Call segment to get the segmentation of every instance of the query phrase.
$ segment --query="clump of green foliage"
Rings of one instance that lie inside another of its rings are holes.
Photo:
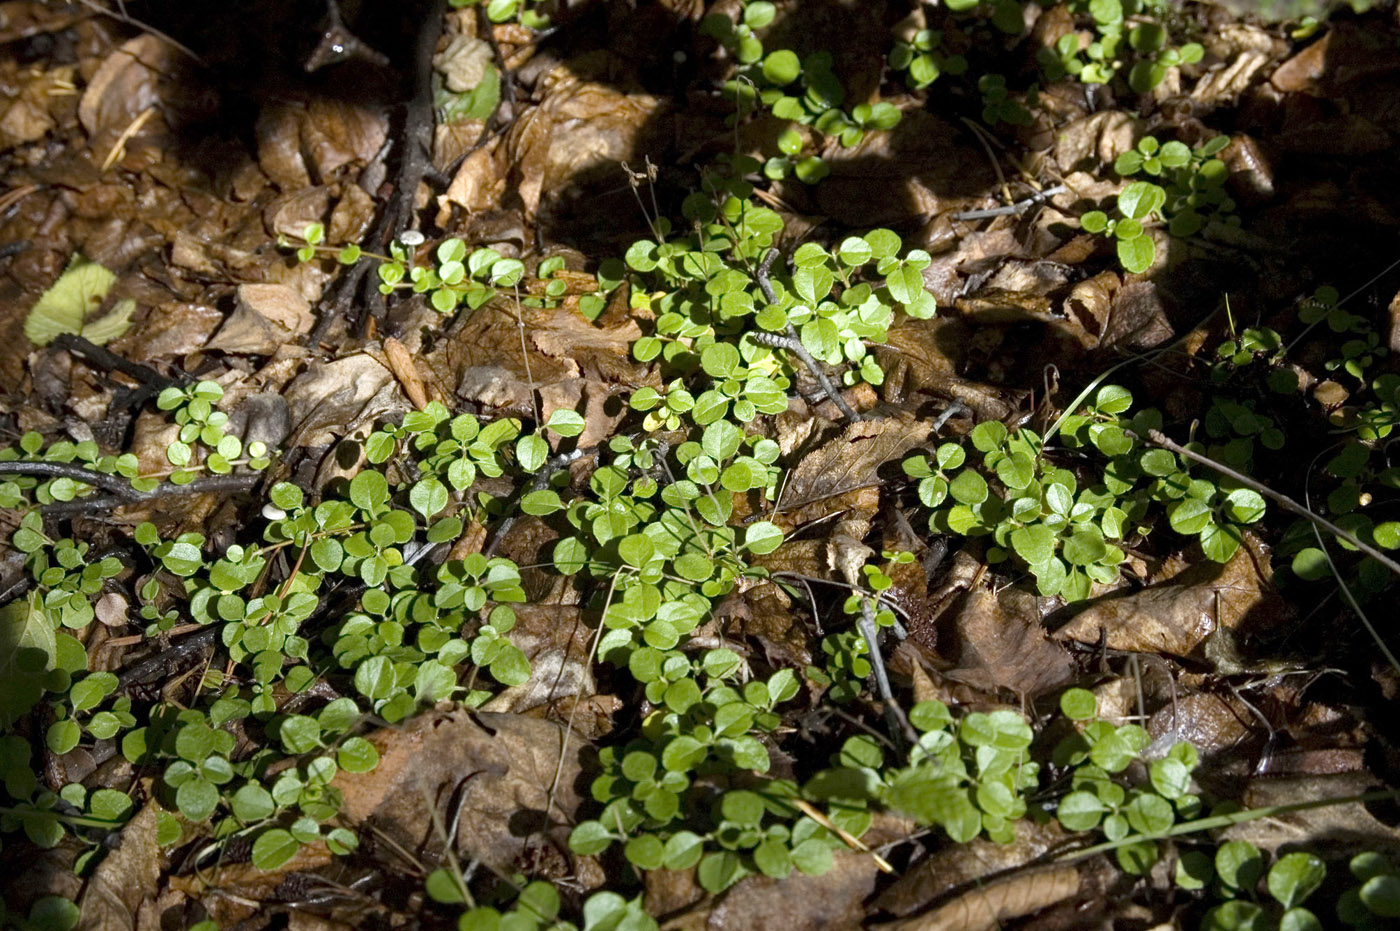
[[[485,493],[470,494],[477,475],[531,475],[542,466],[547,441],[510,418],[483,426],[469,414],[452,418],[440,403],[379,430],[364,442],[370,465],[313,504],[295,484],[277,483],[271,490],[261,544],[235,544],[216,556],[206,555],[204,535],[189,532],[167,540],[149,523],[137,526],[132,539],[162,571],[138,585],[148,636],[169,628],[178,615],[219,629],[222,643],[247,684],[206,677],[199,701],[183,709],[122,694],[115,674],[87,671],[87,655],[77,639],[54,629],[80,630],[93,621],[92,599],[125,567],[113,556],[91,561],[85,544],[46,536],[39,511],[28,512],[11,542],[26,555],[34,589],[2,611],[6,642],[18,645],[3,708],[9,722],[44,703],[53,719],[44,738],[51,753],[67,753],[86,740],[117,740],[128,762],[158,769],[157,797],[192,827],[204,821],[216,839],[252,833],[254,864],[272,870],[304,844],[323,838],[335,851],[354,849],[355,834],[334,824],[340,802],[331,782],[337,772],[367,772],[378,761],[374,746],[357,734],[368,713],[395,722],[427,703],[463,693],[457,667],[468,663],[504,685],[526,680],[529,663],[507,637],[515,619],[508,603],[523,600],[519,571],[509,560],[472,555],[423,574],[413,562],[428,546],[457,539],[467,517],[501,506]],[[4,783],[14,803],[7,822],[46,847],[93,818],[117,825],[131,813],[76,785],[54,794],[17,774]],[[234,455],[214,393],[198,385],[161,396],[160,407],[175,411],[190,439]],[[305,692],[325,669],[339,669],[355,690],[309,714],[280,712],[273,691]],[[306,627],[323,612],[322,591],[335,578],[350,578],[368,586],[356,609],[328,624],[319,640],[308,638]],[[296,763],[273,779],[265,776],[266,753],[236,758],[229,725],[235,722]],[[275,558],[283,549],[297,556],[276,592],[261,590]],[[9,738],[3,746],[10,773],[28,772],[27,745]],[[557,436],[577,435],[582,419],[566,411],[541,427]],[[188,457],[190,443],[181,438],[166,453],[173,463]],[[185,828],[167,822],[164,844],[181,839]],[[479,688],[463,698],[478,704],[491,694]]]
[[[1134,93],[1145,94],[1162,83],[1169,68],[1201,61],[1205,50],[1199,43],[1190,42],[1174,47],[1167,29],[1159,22],[1141,20],[1142,14],[1155,14],[1160,18],[1167,12],[1165,3],[1148,0],[1072,0],[1067,6],[1078,17],[1092,21],[1094,37],[1083,46],[1078,35],[1072,32],[1063,36],[1051,47],[1040,49],[1037,60],[1048,81],[1054,81],[1069,75],[1086,84],[1108,84],[1119,78],[1126,66],[1126,84]]]
[[[1223,843],[1216,850],[1213,858],[1198,850],[1184,853],[1176,865],[1175,878],[1179,888],[1198,889],[1211,885],[1223,902],[1207,911],[1201,926],[1209,931],[1225,931],[1242,927],[1287,930],[1324,927],[1317,917],[1301,904],[1319,888],[1326,877],[1326,867],[1320,858],[1310,852],[1298,851],[1280,856],[1270,865],[1265,854],[1250,842],[1234,840]],[[1264,895],[1259,894],[1262,879]]]
[[[923,29],[918,31],[906,41],[896,41],[889,55],[888,63],[891,68],[904,73],[904,82],[913,89],[918,90],[928,87],[943,74],[960,75],[966,72],[969,64],[964,56],[948,54],[943,49],[944,32],[938,30]]]
[[[1215,157],[1229,142],[1228,136],[1217,136],[1193,149],[1174,141],[1162,144],[1149,135],[1115,161],[1115,171],[1125,178],[1144,173],[1163,182],[1135,181],[1126,185],[1116,197],[1116,217],[1099,210],[1086,212],[1080,220],[1084,230],[1113,238],[1120,263],[1129,272],[1144,273],[1156,259],[1156,247],[1146,228],[1154,221],[1165,221],[1168,233],[1181,238],[1193,236],[1213,221],[1234,225],[1240,221],[1233,214],[1235,204],[1224,188],[1229,172],[1224,162]]]
[[[541,285],[537,292],[521,293],[520,286],[526,282],[527,270],[523,262],[485,246],[469,251],[462,240],[452,236],[438,243],[428,264],[419,264],[417,247],[423,243],[422,235],[410,230],[390,244],[388,256],[364,252],[354,243],[339,248],[326,245],[324,224],[310,223],[302,232],[302,243],[294,252],[304,262],[328,255],[343,265],[352,265],[364,258],[376,259],[380,292],[387,295],[403,289],[426,295],[430,305],[445,316],[455,313],[463,305],[474,311],[505,291],[526,307],[558,307],[570,286],[559,274],[566,264],[560,255],[542,260],[536,265],[535,278]],[[589,320],[595,319],[605,310],[607,295],[620,284],[621,262],[605,262],[597,272],[592,291],[578,295],[578,309]]]
[[[1327,420],[1344,438],[1319,455],[1313,507],[1359,539],[1383,550],[1400,549],[1400,522],[1386,519],[1377,506],[1400,490],[1400,471],[1386,458],[1381,441],[1392,432],[1399,410],[1400,377],[1388,372],[1374,375],[1371,368],[1387,355],[1374,326],[1364,317],[1345,310],[1337,289],[1325,285],[1297,304],[1296,319],[1304,327],[1287,346],[1278,331],[1262,325],[1236,330],[1232,321],[1227,337],[1217,345],[1209,379],[1220,391],[1202,421],[1209,444],[1203,448],[1209,457],[1252,475],[1260,452],[1281,449],[1284,439],[1283,427],[1300,397],[1299,373],[1289,356],[1310,333],[1325,370],[1334,372],[1351,387],[1346,403],[1326,413]],[[1295,578],[1311,581],[1333,577],[1333,567],[1318,543],[1311,523],[1299,519],[1285,531],[1276,552]],[[1366,597],[1382,591],[1394,581],[1389,570],[1371,556],[1360,555],[1347,573],[1347,584]],[[1338,541],[1343,557],[1354,549],[1349,542]]]
[[[781,120],[808,127],[820,137],[833,137],[846,147],[857,145],[868,131],[893,129],[901,120],[900,110],[886,102],[862,103],[845,110],[846,89],[834,71],[832,54],[823,50],[801,57],[791,49],[766,50],[758,33],[773,23],[777,13],[775,5],[767,0],[745,0],[739,21],[719,13],[707,15],[701,22],[701,32],[717,40],[737,62],[737,73],[723,85],[725,91],[736,103],[739,115],[763,107]],[[778,139],[779,153],[768,159],[763,168],[765,175],[775,181],[792,174],[805,183],[819,182],[831,169],[819,155],[801,155],[809,148],[799,130],[789,127]]]
[[[661,360],[663,377],[687,379],[701,370],[715,386],[697,396],[684,396],[673,382],[663,391],[645,389],[632,396],[633,409],[659,412],[653,422],[659,425],[687,413],[702,427],[726,415],[732,405],[738,421],[749,422],[759,413],[774,414],[786,408],[785,392],[791,383],[791,365],[762,334],[787,335],[790,329],[813,359],[832,365],[850,365],[842,377],[849,385],[861,380],[879,385],[884,377],[866,343],[883,341],[898,309],[914,318],[932,317],[936,305],[920,274],[932,259],[923,249],[903,253],[900,236],[885,228],[844,240],[833,250],[807,242],[793,253],[791,272],[772,278],[775,302],[767,302],[753,274],[782,224],[776,213],[741,199],[751,190],[745,182],[729,182],[712,197],[692,195],[683,206],[694,232],[671,237],[669,223],[658,222],[658,240],[637,241],[626,253],[627,266],[640,277],[633,301],[656,314],[655,332],[634,343],[633,354],[639,361]]]
[[[1013,433],[997,421],[978,424],[967,438],[982,462],[970,465],[964,444],[951,442],[940,445],[933,457],[918,454],[904,461],[904,473],[918,481],[918,499],[931,510],[930,528],[936,532],[989,538],[986,559],[993,564],[1011,560],[1031,571],[1042,596],[1058,595],[1071,603],[1089,598],[1094,583],[1109,585],[1117,580],[1126,539],[1149,532],[1152,509],[1164,508],[1169,526],[1179,534],[1198,538],[1206,557],[1225,563],[1241,545],[1243,528],[1260,520],[1265,512],[1264,498],[1252,489],[1233,487],[1228,480],[1193,476],[1190,464],[1172,452],[1145,444],[1148,431],[1162,428],[1161,414],[1148,408],[1129,417],[1132,395],[1119,386],[1104,386],[1082,412],[1061,418],[1055,436],[1073,456],[1096,455],[1100,466],[1081,484],[1082,473],[1055,465],[1054,453],[1038,433],[1024,428]]]
[[[548,29],[551,24],[551,18],[545,10],[546,0],[449,0],[452,9],[461,9],[477,6],[483,7],[487,18],[492,23],[517,22],[529,29],[538,31]]]

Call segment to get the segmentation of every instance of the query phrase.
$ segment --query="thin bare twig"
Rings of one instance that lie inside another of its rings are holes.
[[[1400,674],[1400,662],[1385,642],[1376,626],[1372,622],[1361,606],[1333,560],[1317,524],[1313,522],[1312,529],[1316,542],[1346,602],[1356,615],[1389,664],[1396,672]],[[1319,452],[1310,466],[1304,488],[1305,503],[1309,508],[1311,504],[1310,484],[1315,467],[1324,452]]]
[[[1002,207],[956,212],[950,215],[953,220],[977,220],[1017,214],[1022,212],[1068,190],[1065,185],[1057,185],[1035,193],[1031,196],[1015,203]]]
[[[68,478],[109,492],[124,500],[129,500],[139,494],[127,481],[116,475],[102,472],[70,463],[32,460],[13,460],[0,462],[0,474],[15,474],[48,478]]]
[[[907,746],[918,743],[918,736],[893,694],[878,642],[878,634],[875,621],[874,600],[868,596],[862,598],[862,609],[857,625],[868,647],[872,670],[891,734],[897,745],[903,740]]]
[[[1221,463],[1181,446],[1157,430],[1148,430],[1146,439],[1152,443],[1214,470],[1276,502],[1286,510],[1311,522],[1381,563],[1400,577],[1400,564],[1375,547],[1365,543],[1346,530],[1285,495]]]
[[[124,4],[119,3],[116,11],[93,0],[78,0],[82,5],[95,12],[136,28],[160,39],[178,50],[202,67],[208,67],[207,62],[191,49],[166,33],[142,21],[131,16],[125,11]]]
[[[860,421],[864,418],[848,404],[802,343],[794,326],[789,322],[786,326],[786,336],[759,333],[754,336],[756,341],[774,348],[784,348],[794,353],[815,378],[828,398],[838,407],[846,418],[853,421]],[[755,278],[767,302],[771,305],[778,303],[770,279],[772,265],[780,252],[776,247],[769,251],[756,271]]]
[[[148,492],[139,492],[127,485],[124,491],[116,491],[108,486],[105,490],[116,492],[108,496],[88,497],[43,506],[40,511],[45,518],[59,518],[110,511],[116,508],[170,497],[212,493],[234,493],[251,491],[264,477],[256,472],[223,475],[213,475],[182,485],[165,483]],[[93,475],[103,475],[112,480],[114,476],[83,470]],[[89,478],[81,478],[80,481],[88,482]]]

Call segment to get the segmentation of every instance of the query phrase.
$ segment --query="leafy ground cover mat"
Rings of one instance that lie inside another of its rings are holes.
[[[581,929],[1386,928],[1400,920],[1395,630],[1400,474],[1389,439],[1400,417],[1397,140],[1400,136],[1400,22],[1386,7],[1097,0],[870,0],[441,0],[230,4],[6,0],[0,22],[0,926],[22,929]]]

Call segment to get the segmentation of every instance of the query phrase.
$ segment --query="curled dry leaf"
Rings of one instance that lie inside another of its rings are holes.
[[[157,840],[157,817],[159,806],[149,801],[118,833],[119,842],[98,864],[79,901],[81,918],[77,927],[78,931],[134,931],[138,926],[138,913],[149,910],[156,899],[163,858]]]
[[[556,410],[576,411],[584,417],[584,429],[574,442],[577,448],[587,449],[605,442],[612,436],[627,414],[625,406],[614,399],[614,395],[607,384],[575,376],[540,386],[541,417],[547,421]]]
[[[410,352],[399,340],[393,337],[387,337],[383,342],[384,353],[390,369],[398,380],[403,391],[415,408],[423,410],[429,402],[424,383]]]
[[[324,221],[330,208],[331,190],[326,187],[304,187],[273,199],[264,210],[264,222],[268,232],[274,236],[284,237],[291,241],[298,241],[309,223]]]
[[[1155,282],[1144,280],[1133,280],[1113,291],[1109,316],[1101,338],[1100,348],[1136,350],[1148,349],[1162,344],[1175,335],[1161,294]]]
[[[576,190],[603,175],[615,183],[626,183],[619,163],[638,159],[647,148],[647,132],[653,130],[666,105],[661,99],[640,93],[627,93],[604,84],[582,81],[566,68],[560,67],[545,78],[546,94],[540,105],[525,112],[511,129],[507,141],[509,161],[519,176],[518,190],[529,215],[537,214],[542,201],[558,197],[571,187]]]
[[[1054,163],[1062,174],[1068,175],[1072,172],[1096,172],[1104,166],[1111,165],[1118,156],[1132,148],[1142,134],[1142,124],[1121,110],[1112,110],[1093,114],[1070,124],[1061,129],[1057,135],[1052,155]],[[1065,182],[1072,192],[1080,193],[1081,188],[1068,176]]]
[[[329,443],[375,421],[379,417],[404,406],[392,375],[387,368],[367,354],[361,353],[324,363],[314,362],[285,388],[292,433],[289,442],[293,445],[317,446]]]
[[[160,321],[159,327],[139,325],[136,329],[112,343],[109,348],[118,354],[139,363],[163,360],[186,355],[204,348],[215,330],[224,322],[226,316],[214,307],[199,303],[168,301],[153,307],[149,316]]]
[[[1112,299],[1121,285],[1121,279],[1115,271],[1107,270],[1091,278],[1075,284],[1064,304],[1064,316],[1076,321],[1086,334],[1093,338],[1093,346],[1097,344],[1104,333],[1109,319]]]
[[[375,214],[376,202],[359,184],[348,183],[341,185],[341,194],[331,214],[326,233],[328,243],[335,244],[360,242],[366,234]]]
[[[942,906],[925,914],[876,926],[883,931],[991,931],[1009,920],[1030,915],[1075,896],[1080,890],[1079,872],[1073,866],[1060,866],[1015,875],[984,883]]]
[[[1236,99],[1250,87],[1257,76],[1273,59],[1267,52],[1250,48],[1242,50],[1228,58],[1226,63],[1207,72],[1192,89],[1190,97],[1201,109],[1202,113],[1227,104]]]
[[[109,627],[121,627],[127,623],[127,615],[129,604],[125,595],[119,592],[107,592],[97,599],[94,605],[95,615],[102,624]]]
[[[488,304],[464,318],[426,360],[436,371],[456,373],[457,396],[500,409],[531,410],[533,392],[575,377],[594,382],[635,384],[644,378],[644,369],[629,359],[630,341],[640,337],[640,328],[630,318],[613,327],[595,325],[566,308],[523,309],[523,339],[521,319],[516,317],[516,308],[501,301]]]
[[[100,164],[137,119],[149,109],[158,114],[171,102],[167,96],[174,88],[189,86],[182,73],[188,60],[173,46],[152,34],[142,34],[131,39],[112,51],[89,81],[80,101],[78,112],[79,121],[87,133],[95,159]],[[149,133],[159,129],[161,119],[147,118],[141,132]]]
[[[795,615],[791,600],[779,585],[764,582],[749,589],[738,596],[739,606],[730,608],[734,596],[716,614],[729,620],[728,635],[737,640],[751,639],[761,645],[767,660],[772,666],[788,665],[803,669],[812,661],[807,625]],[[780,554],[786,550],[786,545],[775,552]]]
[[[1042,824],[1030,822],[1017,825],[1015,841],[1003,845],[980,836],[965,844],[944,845],[909,870],[874,900],[873,905],[878,910],[902,918],[924,911],[933,903],[984,877],[1019,869],[1041,856],[1064,840],[1065,835],[1058,822],[1048,821]]]
[[[1284,62],[1274,71],[1269,80],[1275,88],[1286,93],[1300,93],[1320,96],[1324,90],[1329,54],[1336,31],[1328,30],[1317,41],[1310,44]]]
[[[1249,134],[1237,133],[1231,137],[1229,145],[1219,154],[1230,170],[1231,193],[1249,205],[1259,205],[1268,201],[1276,194],[1272,167],[1260,144]]]
[[[237,289],[235,311],[215,335],[208,348],[230,352],[263,355],[270,355],[285,343],[294,340],[296,335],[309,332],[315,321],[310,303],[292,287],[284,284],[243,284]]]
[[[1072,639],[1088,644],[1103,643],[1108,649],[1129,652],[1164,653],[1184,658],[1206,659],[1206,640],[1218,632],[1227,633],[1242,627],[1250,616],[1277,620],[1287,616],[1287,606],[1267,578],[1261,576],[1261,564],[1251,545],[1245,545],[1225,565],[1204,561],[1191,566],[1169,581],[1120,597],[1108,597],[1086,608],[1053,635],[1060,640]]]
[[[269,104],[260,114],[255,128],[259,166],[286,193],[327,181],[344,165],[368,165],[383,147],[387,136],[387,115],[381,110],[340,98],[318,97],[308,103],[285,101]]]
[[[972,410],[975,420],[1008,420],[1013,417],[1025,392],[1002,386],[968,380],[956,374],[965,364],[974,335],[973,329],[964,321],[951,317],[938,317],[931,320],[897,320],[887,337],[885,347],[876,347],[875,353],[886,372],[885,398],[895,402],[917,392],[925,392],[946,400],[957,400]]]
[[[445,225],[449,221],[453,204],[459,206],[470,214],[486,210],[497,205],[506,186],[506,173],[504,169],[503,148],[500,137],[495,137],[469,154],[462,162],[444,195],[438,199],[439,211],[437,221],[439,225]]]

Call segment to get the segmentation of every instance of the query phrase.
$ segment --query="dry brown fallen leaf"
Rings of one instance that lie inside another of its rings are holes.
[[[248,861],[218,863],[213,873],[204,870],[168,876],[166,888],[199,901],[208,914],[221,928],[230,928],[267,913],[266,904],[289,877],[313,873],[330,865],[334,859],[323,841],[301,846],[291,858],[275,870],[261,870]],[[252,848],[244,847],[244,857]]]
[[[564,726],[528,716],[460,710],[432,710],[397,726],[383,729],[369,736],[381,755],[379,765],[368,774],[339,773],[333,783],[345,794],[342,815],[352,824],[368,827],[410,850],[442,850],[445,826],[456,822],[455,847],[463,861],[478,859],[492,869],[512,872],[533,857],[547,879],[572,873],[566,842],[583,800],[577,791],[579,779],[593,748],[576,733],[566,737]]]
[[[880,872],[871,854],[840,850],[835,856],[832,869],[821,876],[810,876],[796,871],[780,881],[766,876],[752,876],[741,881],[710,909],[707,922],[702,927],[709,931],[749,931],[753,929],[771,929],[777,931],[818,931],[822,929],[859,927],[866,914],[865,901],[874,890]]]
[[[1064,315],[1076,321],[1086,334],[1092,338],[1092,345],[1097,346],[1103,337],[1110,316],[1112,299],[1121,286],[1121,278],[1115,271],[1107,270],[1091,278],[1080,281],[1074,285],[1064,303]]]
[[[892,416],[855,422],[845,426],[839,434],[815,450],[803,454],[789,474],[780,503],[783,510],[795,523],[806,523],[835,512],[822,507],[823,503],[859,490],[879,486],[887,476],[880,472],[902,460],[906,454],[924,442],[931,432],[931,424],[905,411]]]
[[[544,95],[541,104],[524,112],[512,127],[507,138],[508,160],[519,177],[518,191],[531,217],[539,212],[540,204],[605,175],[625,184],[621,164],[638,158],[647,149],[648,135],[655,132],[658,119],[668,106],[663,100],[641,93],[629,93],[604,84],[580,80],[570,67],[560,66],[543,79]]]
[[[198,303],[167,301],[150,309],[150,316],[160,321],[160,327],[139,325],[130,333],[108,345],[110,350],[135,362],[144,363],[181,357],[204,348],[212,334],[224,320],[224,314],[212,306]]]
[[[612,407],[609,420],[617,416],[617,405],[608,403],[611,385],[631,385],[644,381],[646,368],[630,360],[630,343],[642,334],[631,318],[594,324],[566,307],[540,309],[518,308],[504,296],[460,320],[440,343],[421,360],[443,384],[453,385],[457,397],[500,410],[520,412],[533,410],[535,392],[549,391],[553,403],[565,403],[572,392],[592,398],[591,405]],[[574,379],[583,379],[574,389],[549,388]]]
[[[1143,280],[1128,281],[1113,294],[1109,315],[1100,340],[1100,349],[1123,349],[1135,351],[1159,346],[1174,336],[1174,330],[1168,318],[1161,293],[1155,282]]]
[[[1172,742],[1189,741],[1196,747],[1202,759],[1207,761],[1216,756],[1245,757],[1251,768],[1257,759],[1256,748],[1246,748],[1241,745],[1261,735],[1260,722],[1238,694],[1211,692],[1193,692],[1181,696],[1157,710],[1148,721],[1148,732],[1154,739]]]
[[[387,117],[382,108],[371,108],[343,99],[319,97],[308,103],[280,101],[266,105],[258,117],[255,130],[260,167],[283,192],[292,192],[311,185],[324,183],[344,165],[368,165],[384,145],[388,128]]]
[[[513,607],[517,625],[511,630],[511,641],[530,659],[530,679],[524,684],[503,690],[483,708],[489,711],[522,713],[566,697],[590,697],[596,690],[590,659],[595,630],[584,622],[582,610],[578,606],[522,603]]]
[[[146,135],[165,130],[166,118],[174,120],[177,113],[163,111],[174,110],[178,102],[172,96],[190,85],[187,75],[189,60],[171,44],[152,34],[141,34],[113,49],[87,83],[79,105],[78,117],[88,135],[94,161],[101,166],[118,144],[130,145],[133,126]]]
[[[646,877],[646,905],[651,914],[673,916],[662,924],[669,931],[768,931],[814,931],[860,927],[867,913],[866,901],[873,891],[881,871],[876,857],[870,853],[844,849],[835,853],[833,868],[821,876],[810,876],[796,871],[781,880],[761,875],[749,876],[718,897],[709,896],[697,884],[694,870],[679,871],[661,870],[649,872]],[[908,819],[888,813],[878,813],[862,840],[877,846],[907,837],[913,828]]]
[[[897,921],[875,925],[881,931],[991,931],[1009,920],[1027,916],[1074,896],[1080,891],[1079,871],[1073,866],[1057,866],[1013,875],[984,883],[942,906],[929,912]]]
[[[312,363],[305,372],[293,379],[284,390],[292,426],[291,445],[320,446],[347,435],[392,411],[404,409],[406,405],[389,370],[369,355],[360,353],[324,363]]]
[[[1121,110],[1110,110],[1087,116],[1060,129],[1057,135],[1053,152],[1054,163],[1063,176],[1075,172],[1095,172],[1107,165],[1111,165],[1118,156],[1134,146],[1143,131],[1142,124]],[[1081,187],[1068,178],[1067,183],[1075,194],[1082,196]]]
[[[1232,826],[1222,833],[1220,840],[1246,840],[1265,850],[1273,851],[1285,845],[1292,849],[1311,849],[1328,858],[1344,859],[1369,849],[1395,858],[1400,855],[1400,830],[1380,819],[1362,802],[1350,802],[1285,813]],[[1380,781],[1371,774],[1363,772],[1337,775],[1290,777],[1262,777],[1251,780],[1244,791],[1242,802],[1246,807],[1255,808],[1302,802],[1345,798],[1377,789]]]
[[[912,866],[895,882],[877,896],[872,903],[874,910],[902,918],[927,910],[931,904],[947,896],[962,886],[976,882],[979,878],[1021,868],[1064,840],[1064,832],[1054,821],[1041,824],[1026,822],[1017,825],[1015,838],[1011,844],[998,844],[982,836],[966,844],[938,846],[927,858]]]
[[[885,397],[895,403],[917,392],[926,392],[937,397],[959,401],[973,412],[975,420],[1006,420],[1013,416],[1026,392],[1011,388],[963,378],[957,372],[963,370],[974,343],[974,331],[965,321],[949,316],[924,321],[901,318],[895,323],[886,339],[887,349],[877,347],[876,355],[886,372]]]
[[[77,931],[126,931],[138,928],[138,914],[149,910],[157,896],[162,864],[161,850],[157,842],[157,815],[160,807],[150,801],[120,831],[118,845],[103,858],[88,881],[79,902],[81,913]]]
[[[1016,588],[1006,588],[997,593],[982,588],[968,592],[951,620],[940,624],[938,652],[953,661],[953,668],[941,672],[944,678],[991,693],[1007,690],[1020,696],[1032,698],[1068,684],[1076,674],[1075,664],[1066,650],[1047,635],[1041,622],[1037,599],[1032,593]]]
[[[394,374],[405,394],[416,409],[423,410],[429,402],[426,388],[410,352],[400,341],[393,337],[386,337],[383,342],[383,348],[388,366]]]
[[[1206,640],[1219,631],[1226,636],[1249,620],[1251,625],[1275,622],[1286,616],[1286,605],[1268,579],[1260,577],[1260,559],[1246,544],[1224,565],[1203,560],[1189,567],[1170,580],[1130,594],[1101,600],[1083,610],[1053,635],[1060,640],[1075,640],[1089,644],[1103,643],[1108,649],[1129,652],[1163,653],[1185,658],[1206,659]]]
[[[310,331],[315,321],[310,303],[293,288],[285,284],[243,284],[237,288],[235,308],[207,345],[208,349],[239,354],[271,356],[281,346]]]
[[[1200,107],[1200,113],[1204,114],[1217,107],[1227,105],[1240,97],[1252,84],[1261,71],[1276,59],[1269,49],[1247,47],[1234,50],[1222,64],[1212,68],[1197,82],[1190,95],[1191,99]]]

